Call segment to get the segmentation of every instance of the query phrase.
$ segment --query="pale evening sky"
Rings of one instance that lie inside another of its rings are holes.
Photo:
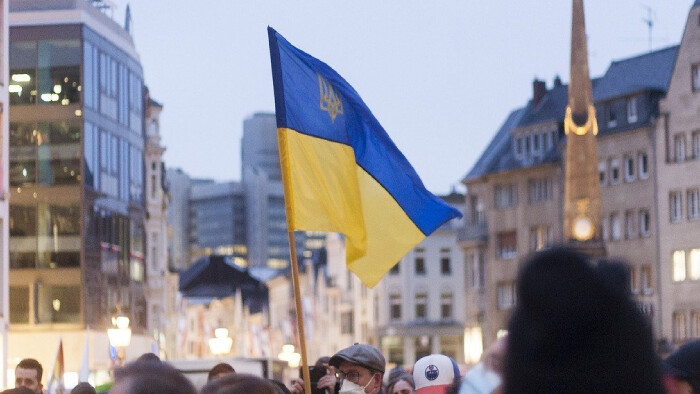
[[[571,0],[473,0],[397,1],[223,0],[181,1],[130,0],[135,43],[152,97],[164,105],[161,126],[167,167],[179,167],[194,177],[213,178],[220,181],[240,180],[240,146],[243,119],[256,112],[274,112],[274,103],[266,26],[271,25],[294,45],[329,64],[354,87],[433,193],[447,193],[467,173],[511,110],[524,105],[531,96],[533,78],[545,79],[549,88],[556,74],[568,83]],[[693,0],[586,0],[585,5],[591,76],[602,75],[612,60],[648,52],[648,6],[653,12],[652,48],[658,49],[679,43]],[[121,25],[127,0],[116,0],[115,18]]]

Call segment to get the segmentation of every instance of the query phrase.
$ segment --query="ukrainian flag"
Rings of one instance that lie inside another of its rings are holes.
[[[268,27],[274,90],[279,148],[284,187],[288,229],[294,230],[338,232],[346,235],[346,256],[348,269],[355,273],[365,285],[372,287],[412,248],[446,221],[462,215],[427,190],[413,168],[392,141],[357,93],[342,77],[326,64],[293,46],[272,28]]]

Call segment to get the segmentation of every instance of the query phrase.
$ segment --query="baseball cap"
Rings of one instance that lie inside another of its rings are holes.
[[[359,365],[366,368],[383,373],[385,372],[385,359],[379,350],[369,345],[357,343],[349,347],[341,350],[329,359],[329,365],[338,368],[343,361]]]
[[[415,362],[413,370],[413,376],[415,383],[415,394],[444,394],[447,388],[454,384],[455,380],[461,379],[459,369],[455,361],[450,357],[440,354],[433,354],[422,358]]]

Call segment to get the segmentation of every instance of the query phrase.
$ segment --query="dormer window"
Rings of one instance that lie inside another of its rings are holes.
[[[628,123],[633,123],[637,122],[638,118],[637,105],[637,97],[630,97],[627,101],[627,117]]]
[[[616,127],[617,125],[617,114],[611,104],[608,108],[608,114],[607,125],[609,128]]]

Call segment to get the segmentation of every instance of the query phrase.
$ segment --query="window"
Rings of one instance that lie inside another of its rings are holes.
[[[692,312],[691,313],[691,330],[690,335],[694,338],[700,338],[700,311],[694,311]]]
[[[441,250],[440,264],[441,268],[441,274],[444,275],[450,275],[451,273],[451,268],[450,251],[449,249],[443,250]]]
[[[515,139],[515,143],[516,155],[518,155],[519,156],[523,154],[523,139],[522,137],[518,137]]]
[[[392,320],[400,320],[402,314],[401,295],[397,293],[389,295],[390,303],[390,315]]]
[[[352,310],[347,312],[343,312],[340,317],[341,323],[341,334],[353,334],[353,327],[354,329],[353,322],[353,314]]]
[[[632,211],[626,211],[625,214],[625,238],[628,239],[633,239],[636,234],[636,232],[634,226],[634,212]]]
[[[688,272],[690,280],[700,280],[700,248],[690,249],[689,256],[689,267]]]
[[[610,180],[610,184],[614,185],[619,183],[620,178],[619,169],[619,162],[617,159],[613,159],[611,160],[610,161],[609,168],[610,174],[609,176]]]
[[[441,296],[441,319],[452,319],[452,311],[453,297],[452,293],[442,293]]]
[[[497,302],[499,310],[504,310],[512,308],[515,304],[515,299],[516,295],[515,288],[515,284],[511,282],[504,282],[497,285]]]
[[[674,156],[676,162],[681,162],[685,161],[686,157],[685,135],[681,134],[677,134],[679,135],[674,136]]]
[[[534,203],[549,200],[552,198],[552,182],[551,178],[544,178],[540,179],[532,179],[528,180],[528,188],[529,202]]]
[[[516,206],[517,201],[517,197],[516,188],[512,183],[507,185],[496,185],[495,190],[495,204],[497,209],[502,209]]]
[[[627,117],[628,123],[632,123],[636,122],[638,118],[637,105],[637,97],[630,97],[627,101]]]
[[[501,259],[508,259],[517,257],[517,235],[516,231],[508,231],[508,232],[497,233],[497,257]]]
[[[614,241],[622,239],[621,238],[622,229],[621,226],[620,215],[617,213],[611,213],[610,216],[610,228],[611,230],[610,239]]]
[[[639,214],[640,234],[641,236],[645,237],[649,236],[651,232],[650,225],[651,225],[650,214],[648,210],[640,210]]]
[[[681,250],[677,250],[672,252],[672,273],[673,281],[676,282],[684,281],[686,278],[686,266],[685,251]]]
[[[695,92],[699,90],[700,90],[700,65],[696,64],[691,66],[692,82],[692,91]]]
[[[673,339],[675,343],[684,342],[687,338],[687,333],[686,318],[685,313],[681,312],[673,312]]]
[[[45,284],[36,287],[36,300],[39,300],[36,306],[36,315],[38,322],[42,324],[61,323],[77,323],[81,321],[80,306],[80,295],[81,291],[79,286],[58,286]]]
[[[399,261],[390,269],[389,273],[392,275],[398,275],[400,272],[400,261]]]
[[[415,260],[415,273],[418,275],[425,275],[426,271],[425,266],[425,262],[424,257],[416,257]]]
[[[652,269],[651,265],[642,265],[641,270],[641,290],[644,295],[649,295],[653,293],[652,273]]]
[[[615,110],[613,107],[612,102],[608,107],[608,114],[607,125],[609,128],[616,127],[617,125],[617,115]]]
[[[687,191],[687,211],[688,219],[692,220],[700,218],[699,209],[700,211],[700,189],[695,189],[691,189]]]
[[[25,285],[26,286],[10,286],[9,290],[10,322],[12,324],[29,324],[29,287]]]
[[[638,294],[639,292],[639,281],[637,268],[633,266],[631,266],[629,270],[629,278],[630,282],[629,284],[630,290],[632,294]]]
[[[606,171],[606,166],[604,161],[600,161],[598,167],[599,173],[599,177],[600,185],[603,186],[605,185]]]
[[[547,247],[552,244],[552,240],[551,227],[547,225],[542,225],[530,228],[530,251],[537,251]]]
[[[638,168],[639,178],[642,179],[647,179],[649,175],[648,161],[648,157],[646,153],[647,152],[642,152],[638,154]]]
[[[417,293],[415,297],[415,315],[416,319],[427,319],[427,293]]]
[[[482,204],[481,199],[476,196],[470,196],[471,219],[473,224],[485,224],[485,215],[483,203]]]
[[[484,268],[485,270],[483,254],[484,253],[475,251],[470,254],[470,259],[468,263],[469,269],[469,273],[468,277],[469,283],[470,288],[475,289],[483,289],[485,281],[484,274]]]
[[[692,142],[693,158],[697,160],[700,159],[700,131],[694,131],[692,135]]]
[[[631,155],[626,155],[624,159],[624,169],[625,181],[628,182],[633,182],[635,179],[635,160],[633,156]]]
[[[679,222],[682,218],[682,196],[680,192],[670,192],[669,196],[670,208],[670,222]]]

